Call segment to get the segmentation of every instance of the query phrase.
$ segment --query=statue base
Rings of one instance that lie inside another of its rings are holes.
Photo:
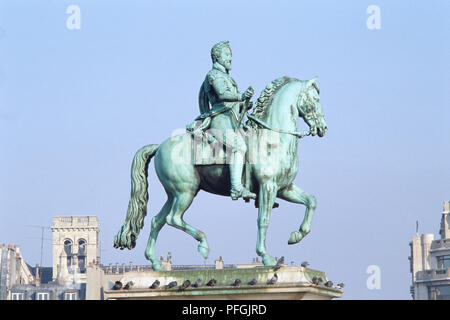
[[[103,299],[108,300],[233,300],[327,300],[341,297],[343,293],[342,289],[323,285],[328,281],[324,272],[307,268],[295,266],[284,266],[275,271],[272,267],[255,266],[243,268],[214,269],[175,270],[167,271],[132,271],[121,274],[103,274],[103,285],[101,289]],[[134,282],[132,288],[128,290],[111,290],[115,281],[121,281],[124,285],[130,281]],[[190,280],[191,284],[195,283],[198,279],[202,279],[202,285],[197,288],[191,285],[182,291],[178,290],[185,280]],[[279,280],[274,284],[268,284],[268,280],[272,278],[276,272]],[[149,288],[155,280],[160,280],[160,285],[158,289]],[[169,289],[165,287],[172,281],[177,281],[177,286]],[[213,278],[217,281],[214,287],[205,285]],[[313,284],[313,277],[323,279],[320,284]],[[240,287],[232,286],[236,279],[241,279]],[[257,279],[255,285],[247,284],[253,279]]]

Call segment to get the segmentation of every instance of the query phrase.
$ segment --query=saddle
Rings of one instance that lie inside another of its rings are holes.
[[[217,139],[217,134],[221,134],[221,132],[214,133],[208,130],[211,124],[212,112],[208,112],[198,117],[190,124],[186,126],[186,132],[191,135],[192,143],[193,165],[224,165],[230,163],[232,148],[227,148],[226,144],[222,143],[225,139]],[[245,160],[242,180],[245,187],[249,189],[251,181],[250,176],[250,167],[248,163],[249,161],[248,154],[247,152]],[[214,116],[229,109],[226,108],[220,112],[214,112]]]
[[[200,165],[225,164],[227,163],[227,147],[219,141],[212,132],[208,131],[211,124],[211,116],[204,116],[201,118],[199,117],[186,127],[186,132],[191,135],[193,152],[193,165]]]
[[[227,159],[230,159],[230,152],[227,153],[226,145],[218,141],[214,135],[207,131],[211,124],[211,116],[203,117],[199,116],[190,124],[186,128],[187,133],[191,135],[192,143],[193,159],[194,165],[215,165],[213,164],[223,165],[228,164]],[[242,181],[243,185],[248,189],[251,190],[251,176],[248,151],[246,154],[243,172]],[[272,208],[278,208],[279,204],[275,202]],[[258,208],[258,202],[255,200],[255,207]],[[250,202],[247,199],[246,202]]]

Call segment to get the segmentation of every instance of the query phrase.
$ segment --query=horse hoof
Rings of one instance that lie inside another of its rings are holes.
[[[295,244],[301,241],[303,237],[304,237],[302,233],[298,231],[293,231],[295,232],[291,232],[288,242],[289,245]]]
[[[152,262],[152,267],[154,271],[161,271],[162,266],[160,262],[156,260],[155,262]]]
[[[268,267],[275,266],[277,262],[276,261],[274,257],[273,259],[273,257],[269,255],[265,255],[264,257],[263,255],[262,261],[265,267],[266,266],[270,266]]]
[[[198,251],[204,259],[207,259],[209,255],[209,247],[199,244],[198,247]]]

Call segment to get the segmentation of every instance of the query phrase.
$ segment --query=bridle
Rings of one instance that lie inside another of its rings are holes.
[[[302,131],[292,131],[272,128],[268,124],[261,120],[255,117],[250,114],[247,114],[248,119],[265,128],[275,132],[292,135],[300,139],[306,136],[311,135],[311,132],[306,130]],[[304,119],[309,121],[313,119],[316,124],[318,121],[318,116],[315,109],[308,106],[305,111],[307,112],[303,115]],[[306,94],[307,93],[304,93],[299,96],[297,103],[303,99]]]

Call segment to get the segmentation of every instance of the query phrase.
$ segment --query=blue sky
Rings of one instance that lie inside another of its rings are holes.
[[[251,84],[255,89],[255,99],[270,80],[285,75],[306,80],[318,76],[322,106],[329,130],[324,138],[306,137],[299,145],[300,169],[295,183],[317,197],[318,205],[310,234],[297,246],[287,246],[288,233],[299,227],[305,207],[280,200],[280,208],[273,211],[267,237],[268,253],[298,264],[307,259],[313,268],[324,270],[333,282],[347,282],[344,297],[348,299],[410,299],[409,242],[415,233],[415,221],[419,220],[420,232],[438,234],[442,202],[450,199],[450,126],[449,71],[450,5],[448,1],[188,1],[17,1],[1,0],[0,8],[0,243],[20,244],[27,263],[34,264],[40,261],[40,230],[27,225],[50,226],[55,215],[96,215],[100,219],[103,263],[124,263],[147,264],[144,255],[151,219],[165,202],[165,194],[151,165],[149,171],[149,195],[148,216],[135,250],[118,251],[112,248],[113,238],[124,221],[130,190],[130,166],[135,151],[145,144],[163,142],[175,129],[184,128],[198,113],[197,95],[199,87],[211,66],[210,49],[217,41],[229,40],[233,51],[233,76],[242,91]],[[211,247],[209,264],[221,255],[226,263],[248,263],[255,257],[257,211],[250,205],[201,192],[185,215],[186,220],[206,233]],[[195,240],[178,230],[166,226],[161,231],[156,250],[157,254],[165,256],[170,250],[175,264],[203,264]],[[67,6],[77,4],[81,11],[81,29],[69,30],[66,26]],[[381,290],[369,290],[366,286],[368,265],[378,265],[381,270]],[[381,30],[369,30],[366,25],[368,5],[378,5],[381,11]],[[51,265],[50,241],[45,241],[44,264]]]

